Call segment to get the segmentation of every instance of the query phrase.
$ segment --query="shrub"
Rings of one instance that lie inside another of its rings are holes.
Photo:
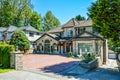
[[[71,52],[68,52],[68,56],[71,57],[73,57],[73,52],[69,51]]]
[[[85,62],[87,63],[95,59],[96,59],[96,55],[94,55],[90,52],[86,52],[88,53],[84,55]]]
[[[17,46],[19,50],[26,52],[26,49],[27,51],[30,47],[30,42],[24,32],[20,30],[16,30],[18,31],[15,31],[11,38],[10,43],[11,44],[15,46],[16,48]]]
[[[15,46],[4,43],[1,43],[0,41],[0,64],[2,64],[2,67],[9,67],[10,65],[10,52],[14,51],[14,47]]]

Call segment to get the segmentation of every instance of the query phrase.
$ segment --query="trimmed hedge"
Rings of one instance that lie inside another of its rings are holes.
[[[4,43],[0,42],[0,64],[3,64],[0,66],[5,67],[10,67],[10,52],[13,52],[14,50],[14,46],[12,45],[7,44],[3,42]]]

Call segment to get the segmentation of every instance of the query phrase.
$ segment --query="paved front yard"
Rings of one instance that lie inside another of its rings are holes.
[[[54,55],[40,54],[32,54],[28,55],[24,55],[23,58],[23,66],[24,70],[29,69],[38,69],[43,70],[47,72],[58,72],[64,69],[69,67],[70,66],[75,65],[73,64],[78,64],[80,60],[79,59],[75,59],[67,57],[66,57],[59,55]]]
[[[108,65],[101,66],[101,67],[95,70],[89,71],[86,69],[79,66],[79,61],[78,59],[74,59],[61,56],[55,55],[41,55],[41,60],[44,60],[39,62],[42,62],[40,63],[45,65],[40,65],[42,66],[40,68],[32,69],[28,69],[20,71],[15,71],[3,74],[0,74],[0,80],[120,80],[120,73],[118,68],[115,68],[118,66],[115,60],[110,60],[108,64]]]

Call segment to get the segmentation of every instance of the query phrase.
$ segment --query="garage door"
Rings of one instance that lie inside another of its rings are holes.
[[[116,54],[108,54],[108,58],[112,59],[116,59]]]

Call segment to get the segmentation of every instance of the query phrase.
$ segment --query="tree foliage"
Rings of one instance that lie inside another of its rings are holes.
[[[47,31],[60,25],[60,21],[53,15],[51,11],[48,11],[45,16],[44,19],[43,23],[44,23],[43,29],[45,30],[43,31]]]
[[[91,4],[93,5],[89,8],[89,12],[88,14],[91,19],[92,19],[94,27],[94,29],[101,33],[104,37],[104,38],[109,39],[114,42],[116,42],[120,40],[119,38],[120,34],[119,36],[120,32],[120,0],[98,0],[94,3]]]
[[[8,27],[9,25],[13,25],[17,26],[21,27],[19,26],[27,25],[29,22],[29,20],[31,16],[32,11],[32,7],[33,7],[31,3],[31,0],[0,0],[0,26],[4,27]]]
[[[41,14],[40,16],[37,12],[33,12],[31,18],[30,17],[30,22],[31,26],[32,26],[40,31],[44,30],[42,28],[42,19]]]
[[[40,31],[47,31],[59,25],[60,25],[60,21],[53,15],[51,11],[48,11],[45,16],[44,19],[42,19],[41,15],[36,12],[35,12],[31,9],[33,9],[33,4],[32,6],[31,0],[0,0],[0,27],[7,27],[11,25],[13,25],[19,27],[25,26],[29,24]],[[43,20],[43,24],[42,25],[42,20]]]
[[[11,38],[10,43],[11,44],[13,44],[16,48],[17,46],[19,50],[24,51],[24,52],[30,48],[30,42],[27,37],[23,31],[18,30],[16,31],[15,31]]]
[[[14,51],[14,46],[12,45],[7,44],[3,42],[0,42],[0,64],[3,64],[1,65],[0,66],[5,67],[10,67],[10,53]]]
[[[86,18],[81,16],[82,15],[78,15],[74,18],[79,21],[84,20],[86,20]]]

